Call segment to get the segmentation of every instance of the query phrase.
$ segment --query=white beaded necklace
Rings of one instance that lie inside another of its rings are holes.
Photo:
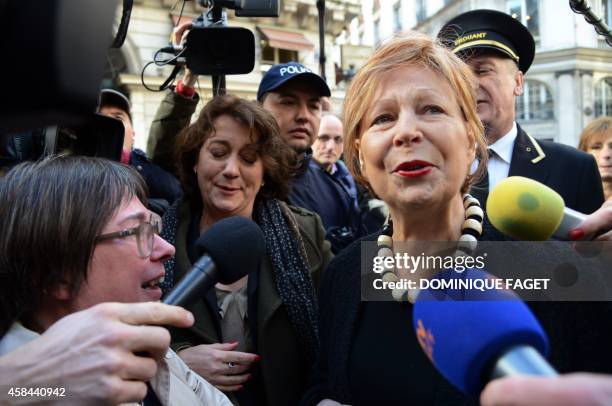
[[[462,226],[461,235],[458,241],[458,246],[454,254],[455,257],[472,255],[476,250],[478,239],[482,233],[482,226],[484,215],[483,211],[478,200],[469,194],[463,194],[463,201],[465,212],[465,220]],[[389,216],[377,241],[379,257],[393,257],[393,226],[391,218]],[[419,291],[418,289],[407,289],[397,288],[392,290],[392,295],[395,300],[400,302],[409,301],[413,304]],[[381,274],[383,282],[399,282],[399,279],[395,272],[395,267],[390,267],[383,270]]]

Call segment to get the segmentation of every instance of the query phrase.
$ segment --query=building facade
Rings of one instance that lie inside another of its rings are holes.
[[[570,9],[567,1],[550,0],[363,0],[361,15],[351,22],[348,29],[340,36],[340,42],[352,46],[368,46],[372,49],[399,31],[414,30],[435,36],[444,23],[460,13],[476,9],[495,9],[509,14],[518,19],[529,28],[536,41],[536,56],[533,64],[526,75],[524,94],[517,101],[517,121],[535,138],[552,140],[573,146],[577,146],[580,133],[586,124],[598,116],[612,115],[612,49],[584,18]],[[590,0],[594,12],[612,26],[612,0]]]
[[[104,86],[122,87],[129,93],[136,136],[135,147],[145,149],[151,121],[164,93],[150,91],[146,87],[155,89],[161,85],[172,70],[172,66],[158,66],[151,64],[142,72],[146,64],[152,61],[157,50],[168,45],[175,25],[179,22],[189,21],[206,11],[196,1],[170,0],[135,0],[126,41],[120,49],[109,51]],[[315,0],[280,0],[280,14],[278,18],[264,18],[236,17],[233,10],[227,10],[228,26],[245,27],[255,35],[255,67],[250,74],[227,76],[227,92],[255,100],[258,86],[263,73],[274,63],[296,60],[319,73],[319,45],[318,12]],[[352,20],[359,16],[362,3],[358,0],[326,0],[325,37],[327,62],[325,68],[327,80],[333,90],[336,86],[333,60],[339,60],[339,52],[334,40]],[[201,76],[198,85],[200,95],[206,100],[212,96],[212,83],[210,77]],[[340,105],[343,93],[333,92],[332,99],[333,105]]]

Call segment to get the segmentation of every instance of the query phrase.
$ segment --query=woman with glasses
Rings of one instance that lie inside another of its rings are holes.
[[[282,140],[277,123],[272,116],[256,103],[233,96],[220,96],[205,105],[197,120],[177,136],[176,160],[185,198],[173,205],[164,216],[164,230],[161,235],[176,246],[176,255],[165,264],[167,272],[163,286],[167,292],[190,268],[197,259],[193,245],[198,237],[217,221],[230,216],[243,216],[254,220],[262,229],[266,243],[267,255],[258,269],[252,269],[248,276],[229,286],[218,284],[189,308],[196,320],[192,329],[173,332],[173,346],[188,365],[241,405],[289,405],[297,403],[306,385],[311,366],[318,349],[316,287],[321,273],[331,258],[331,253],[320,218],[312,213],[283,203],[288,191],[291,174],[291,164],[295,159],[291,148]],[[248,242],[226,241],[238,250]]]
[[[92,307],[103,302],[139,303],[159,300],[162,294],[159,284],[164,275],[163,263],[174,254],[174,247],[157,235],[160,230],[159,218],[146,208],[146,187],[142,178],[134,169],[105,159],[67,156],[57,156],[36,163],[28,162],[14,167],[0,183],[0,319],[0,356],[36,338],[64,316]],[[114,362],[120,376],[133,380],[133,390],[144,381],[148,381],[147,399],[162,405],[232,405],[226,396],[188,368],[173,351],[160,348],[146,353],[134,353],[129,349],[137,345],[125,336],[124,353]],[[88,342],[84,342],[65,355],[78,364],[80,357],[111,357],[117,353],[91,353]],[[71,381],[50,385],[64,388],[66,399],[70,403]],[[153,334],[167,336],[168,332],[159,326]],[[115,371],[108,371],[107,378],[112,379]],[[112,385],[101,379],[98,385]],[[95,365],[106,365],[101,361]]]

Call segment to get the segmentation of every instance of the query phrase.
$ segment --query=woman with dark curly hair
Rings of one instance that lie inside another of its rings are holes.
[[[258,269],[253,269],[246,277],[231,285],[218,284],[190,308],[196,320],[192,329],[173,332],[173,346],[189,366],[242,405],[256,404],[281,405],[296,404],[304,390],[313,360],[318,350],[316,287],[321,272],[332,257],[320,218],[313,213],[282,203],[288,191],[294,157],[291,148],[281,139],[277,124],[272,116],[257,104],[230,95],[213,98],[204,108],[196,121],[179,134],[176,149],[179,176],[186,196],[170,208],[164,217],[164,237],[176,246],[176,256],[166,263],[166,276],[164,286],[166,292],[188,271],[197,258],[194,248],[195,240],[215,222],[230,216],[244,216],[257,222],[265,235],[267,255]]]

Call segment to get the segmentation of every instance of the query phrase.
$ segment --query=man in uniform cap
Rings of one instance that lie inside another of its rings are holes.
[[[484,204],[489,191],[501,180],[509,176],[524,176],[548,185],[562,196],[567,206],[583,213],[592,213],[603,204],[603,193],[595,161],[585,153],[564,145],[543,141],[537,141],[523,130],[516,122],[515,99],[523,94],[524,75],[532,64],[535,52],[535,42],[527,28],[507,14],[493,10],[475,10],[458,15],[443,26],[438,35],[441,41],[463,59],[472,69],[478,81],[477,100],[478,113],[483,123],[490,152],[487,177],[472,192]]]

